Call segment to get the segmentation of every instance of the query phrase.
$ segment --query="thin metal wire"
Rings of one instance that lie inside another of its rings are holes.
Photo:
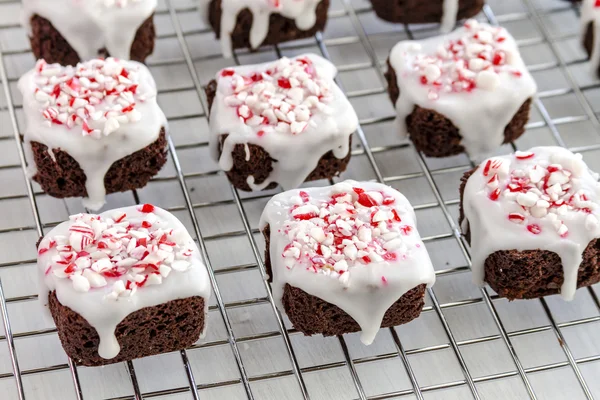
[[[449,382],[442,384],[419,387],[406,355],[452,348],[459,359],[459,364],[462,359],[459,347],[466,345],[501,339],[507,344],[514,359],[518,361],[508,338],[528,334],[551,330],[560,335],[560,328],[565,327],[597,322],[600,316],[557,324],[553,318],[550,310],[546,305],[546,312],[550,319],[551,325],[507,333],[495,309],[492,300],[496,297],[482,292],[484,300],[474,299],[440,304],[431,290],[433,306],[424,307],[424,312],[435,311],[440,318],[450,339],[450,343],[405,351],[395,330],[391,330],[397,352],[352,360],[342,336],[339,340],[347,362],[300,368],[296,368],[295,356],[292,356],[292,370],[251,377],[247,377],[237,346],[239,342],[280,336],[287,338],[287,346],[293,355],[293,348],[288,335],[297,333],[293,330],[285,330],[235,338],[227,314],[227,308],[242,307],[259,302],[268,302],[273,305],[271,298],[253,299],[226,304],[222,301],[215,277],[217,273],[235,272],[244,268],[257,268],[264,273],[260,254],[252,236],[256,231],[251,229],[245,213],[243,203],[234,190],[234,200],[227,200],[197,204],[192,204],[186,184],[186,178],[215,175],[221,172],[184,174],[177,158],[177,150],[207,146],[203,143],[176,147],[169,140],[169,148],[176,165],[177,176],[161,178],[159,180],[178,180],[183,191],[186,205],[175,209],[189,211],[205,259],[210,270],[211,282],[218,298],[216,308],[221,312],[228,334],[227,340],[198,345],[193,348],[230,344],[240,371],[240,379],[200,385],[196,385],[186,353],[180,352],[190,385],[198,389],[224,386],[242,383],[249,398],[252,398],[250,382],[292,375],[299,379],[301,390],[305,388],[301,373],[348,366],[360,398],[365,398],[355,365],[400,356],[407,370],[413,389],[366,397],[370,399],[382,399],[413,394],[422,399],[422,393],[465,385],[469,386],[476,397],[475,383],[515,376],[525,377],[524,382],[528,388],[526,374],[570,366],[576,368],[578,364],[600,361],[600,355],[575,360],[571,355],[568,361],[525,369],[517,367],[517,371],[475,378],[471,378],[465,363],[461,363],[466,379],[462,381]],[[501,334],[462,341],[455,340],[442,311],[447,308],[476,304],[483,301],[492,313]],[[230,271],[212,271],[208,257],[205,241],[242,235],[246,235],[254,245],[257,264],[252,265],[232,267]],[[177,64],[187,64],[194,83],[194,87],[163,90],[161,94],[196,89],[205,109],[206,105],[194,66],[194,62],[214,60],[221,57],[217,55],[205,57],[191,57],[185,38],[186,35],[205,33],[207,30],[190,30],[183,34],[177,12],[193,12],[193,7],[174,7],[169,0],[165,0],[168,8],[156,14],[170,16],[176,33],[160,36],[160,38],[177,38],[184,54],[182,59],[161,60],[150,64],[154,66],[165,66]],[[456,204],[455,200],[443,201],[433,179],[433,175],[454,172],[458,169],[468,169],[469,166],[430,170],[421,157],[422,172],[394,177],[383,177],[373,154],[409,146],[405,144],[375,148],[370,147],[362,129],[357,133],[364,150],[353,151],[353,155],[364,154],[370,163],[378,180],[387,183],[424,176],[438,195],[437,202],[427,205],[421,205],[423,209],[439,206],[447,212],[447,206]],[[226,233],[203,237],[194,212],[195,208],[215,205],[218,204],[234,204],[238,207],[243,220],[246,224],[243,231]],[[349,15],[357,36],[323,40],[322,35],[317,35],[317,44],[325,56],[329,57],[326,46],[330,46],[352,43],[361,43],[371,59],[371,63],[359,63],[340,66],[339,71],[357,71],[374,66],[381,73],[380,67],[373,47],[357,16],[359,12],[371,12],[367,10],[355,10],[353,5],[347,0],[343,0],[345,11],[338,13],[330,13],[330,19]],[[552,119],[540,100],[536,104],[544,122],[531,124],[527,127],[548,126],[558,143],[565,145],[556,126],[563,124],[589,119],[597,122],[597,118],[583,95],[581,90],[595,87],[579,87],[574,80],[569,80],[570,89],[549,91],[540,94],[539,98],[551,97],[575,91],[577,98],[586,110],[587,118],[577,116]],[[18,137],[15,108],[9,93],[8,84],[16,80],[7,78],[0,50],[0,61],[1,75],[8,101],[7,108],[12,122],[22,165],[3,166],[2,168],[24,168],[25,163],[22,145]],[[21,375],[26,375],[70,368],[78,398],[82,398],[77,372],[70,359],[67,364],[29,370],[14,374],[1,374],[0,378],[14,376],[17,381],[21,383]],[[26,195],[4,196],[0,200],[11,198],[29,198],[36,221],[36,226],[24,227],[24,229],[37,229],[41,233],[42,228],[52,226],[48,224],[40,225],[35,197],[43,194],[34,192],[29,181]],[[556,51],[554,44],[542,25],[543,39],[524,40],[522,44],[540,43],[547,40],[550,44],[562,70],[581,61],[565,63]],[[17,337],[26,337],[56,332],[54,328],[8,335],[0,338],[10,341]],[[359,97],[385,92],[385,84],[381,88],[355,91],[347,93],[348,97]],[[190,388],[174,388],[166,390],[142,394],[146,398],[169,394],[186,392]],[[34,300],[35,295],[6,299],[0,289],[0,305],[6,307],[7,302]],[[425,239],[432,241],[456,236],[458,232],[451,221],[452,233],[433,236]],[[390,118],[373,118],[361,120],[361,126],[384,122]],[[532,66],[531,70],[542,70],[557,67],[556,63],[546,63]],[[519,14],[503,16],[503,21],[525,19],[528,14]],[[463,271],[468,267],[460,267],[438,272],[436,274],[457,273]],[[0,266],[16,266],[36,260],[25,260]],[[598,149],[598,145],[578,147],[578,151]],[[590,289],[591,296],[600,311],[600,303],[595,293]],[[488,6],[484,12],[493,23],[493,14]],[[139,393],[134,373],[132,380],[136,397]],[[529,4],[529,0],[524,0],[535,15],[539,18],[539,13]],[[286,49],[304,48],[305,44],[288,46]],[[8,51],[3,54],[20,54],[28,51]],[[19,2],[13,0],[5,1],[0,0],[0,5]],[[192,116],[186,115],[185,118],[205,116],[203,112]],[[14,27],[13,25],[1,25],[0,29]],[[21,228],[12,228],[1,232],[11,232]],[[562,10],[558,8],[547,12],[550,14]],[[192,390],[195,400],[198,395],[197,390]],[[10,359],[17,361],[16,355]],[[531,390],[530,397],[535,398]],[[259,51],[270,51],[266,48]]]
[[[135,400],[143,400],[143,397],[140,390],[135,371],[134,366],[132,361],[127,361],[126,364],[128,372],[134,391],[134,396]]]

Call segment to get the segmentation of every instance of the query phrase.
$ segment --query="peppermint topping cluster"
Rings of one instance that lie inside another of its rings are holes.
[[[285,57],[270,65],[263,71],[242,75],[231,68],[220,71],[220,84],[231,84],[233,93],[224,98],[226,105],[235,109],[240,121],[255,130],[258,136],[274,132],[296,135],[302,133],[311,124],[315,123],[310,119],[317,111],[332,115],[333,111],[329,104],[333,99],[331,92],[332,79],[320,77],[311,59],[307,57],[302,57],[291,59]]]
[[[42,115],[48,125],[63,125],[69,128],[80,129],[83,136],[98,138],[109,135],[123,125],[140,121],[142,117],[137,107],[138,104],[156,96],[156,92],[140,93],[140,72],[138,67],[128,62],[111,58],[105,60],[97,59],[81,63],[74,67],[70,66],[64,67],[58,64],[47,64],[43,59],[37,62],[34,76],[35,90],[34,96],[40,106]]]
[[[131,3],[139,3],[143,1],[144,0],[102,0],[103,4],[108,8],[113,7],[123,8],[128,6]]]
[[[415,228],[403,221],[400,215],[406,211],[403,206],[398,204],[395,197],[380,191],[366,191],[359,187],[353,187],[344,182],[333,186],[330,197],[326,199],[313,198],[306,192],[302,191],[289,201],[294,205],[290,208],[288,221],[280,228],[279,233],[290,239],[283,252],[284,264],[288,269],[303,267],[310,271],[337,279],[347,287],[349,281],[349,269],[360,266],[367,267],[370,263],[389,262],[407,258],[410,249],[404,237],[417,233]],[[386,278],[382,277],[382,284],[387,284]]]
[[[505,45],[508,34],[504,28],[491,26],[486,24],[480,24],[475,20],[469,20],[464,23],[465,33],[458,39],[450,40],[439,46],[435,54],[417,54],[413,61],[413,66],[422,84],[430,89],[428,94],[429,100],[436,100],[444,93],[472,92],[475,88],[493,92],[500,84],[500,74],[509,74],[519,79],[523,73],[511,65],[518,56],[515,49]],[[420,45],[414,44],[416,53],[421,50]]]
[[[153,213],[154,206],[146,204],[138,207],[144,217],[130,217],[123,213],[118,213],[109,218],[88,214],[79,214],[71,217],[72,222],[67,236],[55,236],[44,240],[37,251],[39,256],[55,248],[56,252],[48,263],[45,274],[51,274],[60,279],[70,279],[75,290],[85,292],[98,288],[111,287],[106,298],[115,299],[134,295],[137,289],[149,285],[160,285],[173,270],[181,273],[192,266],[190,259],[195,250],[186,241],[181,232],[168,228],[166,222]]]
[[[520,211],[507,213],[508,220],[516,224],[520,224],[532,234],[536,235],[542,233],[542,227],[537,223],[541,218],[550,221],[557,234],[563,238],[569,236],[569,230],[565,222],[565,216],[569,213],[586,213],[585,226],[587,230],[595,230],[599,223],[598,219],[593,213],[598,210],[598,203],[591,199],[592,195],[579,188],[579,181],[584,173],[589,173],[579,154],[574,154],[570,157],[554,154],[549,157],[538,157],[532,152],[515,152],[516,167],[510,170],[510,161],[502,158],[494,158],[487,160],[480,170],[487,181],[486,186],[488,196],[491,201],[504,201],[518,204]]]

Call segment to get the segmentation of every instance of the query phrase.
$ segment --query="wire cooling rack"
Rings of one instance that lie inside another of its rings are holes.
[[[465,155],[443,159],[426,159],[398,137],[392,125],[394,111],[386,93],[382,70],[389,50],[398,40],[436,35],[435,25],[406,26],[389,24],[377,19],[366,0],[333,0],[327,32],[312,39],[263,49],[256,53],[237,52],[234,61],[223,59],[213,34],[200,19],[193,0],[159,0],[157,48],[149,63],[159,88],[158,99],[171,123],[170,161],[157,178],[142,190],[109,196],[107,208],[151,202],[173,211],[197,238],[209,269],[214,291],[210,307],[207,337],[188,350],[97,368],[75,367],[62,350],[53,324],[43,317],[36,293],[35,242],[39,236],[71,214],[84,211],[78,199],[64,201],[48,197],[23,177],[24,155],[19,133],[24,128],[20,95],[15,85],[19,76],[35,64],[24,31],[19,25],[19,0],[0,0],[0,183],[0,399],[276,399],[585,399],[600,398],[600,286],[580,290],[570,304],[555,296],[539,300],[508,302],[487,289],[478,289],[470,283],[468,247],[462,242],[456,222],[459,177],[472,166]],[[382,181],[404,192],[416,208],[421,233],[434,262],[438,280],[428,295],[422,317],[407,325],[381,331],[372,347],[363,346],[355,333],[336,338],[306,337],[292,329],[285,316],[278,313],[264,278],[263,241],[257,229],[260,212],[273,192],[251,195],[234,191],[208,154],[205,85],[218,70],[232,63],[256,63],[305,52],[322,53],[340,69],[339,81],[359,114],[361,125],[355,137],[351,165],[342,178]],[[518,40],[524,57],[540,88],[526,134],[513,145],[502,147],[499,154],[538,145],[562,145],[582,153],[589,166],[600,171],[600,82],[590,73],[578,41],[578,8],[560,0],[490,0],[479,18],[506,26]]]

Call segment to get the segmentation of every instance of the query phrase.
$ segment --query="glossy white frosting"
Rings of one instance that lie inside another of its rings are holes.
[[[87,60],[97,57],[100,49],[106,48],[112,57],[124,59],[129,59],[131,47],[138,29],[154,12],[157,6],[157,0],[133,0],[127,1],[117,0],[23,0],[22,24],[31,35],[30,19],[36,14],[50,21],[52,24],[78,54],[81,60]]]
[[[253,16],[252,26],[250,32],[250,42],[252,49],[256,49],[262,44],[266,37],[269,30],[269,20],[271,14],[279,14],[286,18],[293,19],[297,27],[301,30],[309,30],[316,24],[316,9],[321,0],[222,0],[221,5],[222,11],[220,36],[223,55],[226,57],[232,57],[232,46],[231,35],[236,25],[238,14],[245,9],[249,9]],[[209,5],[214,0],[200,0],[200,14],[208,21]]]
[[[418,106],[436,111],[452,121],[462,137],[461,143],[472,158],[480,158],[500,146],[504,140],[504,130],[524,102],[536,93],[537,87],[520,56],[515,40],[505,29],[494,27],[469,19],[463,27],[447,35],[416,41],[404,41],[397,44],[391,52],[390,63],[396,74],[400,93],[396,106],[398,115],[397,123],[402,134],[407,135],[406,117]]]
[[[440,30],[445,33],[452,31],[456,24],[459,7],[459,0],[443,0],[443,15],[441,21],[441,25]]]
[[[340,160],[349,154],[349,137],[358,127],[358,118],[351,104],[334,81],[337,71],[333,64],[317,55],[307,54],[291,59],[284,58],[274,62],[230,68],[221,71],[215,76],[218,84],[210,115],[210,143],[212,154],[224,171],[229,171],[233,166],[232,152],[236,144],[261,146],[275,161],[270,176],[258,186],[251,175],[248,179],[248,184],[254,190],[262,190],[272,182],[276,182],[286,190],[298,187],[316,167],[320,158],[330,151]],[[220,151],[220,136],[228,134]],[[260,80],[254,83],[252,76]]]
[[[600,42],[598,39],[600,36],[600,5],[596,5],[596,0],[583,0],[581,7],[581,31],[582,41],[584,40],[589,23],[593,23],[592,29],[593,39],[593,47],[592,52],[590,55],[590,64],[593,74],[596,75],[599,67],[600,67]]]
[[[31,148],[31,142],[38,142],[47,146],[51,155],[53,149],[62,149],[77,161],[85,174],[88,198],[84,199],[84,205],[93,210],[100,209],[105,202],[104,176],[114,162],[151,144],[157,139],[162,128],[167,129],[167,120],[156,101],[156,86],[150,72],[142,63],[109,59],[105,60],[92,60],[73,67],[62,67],[57,64],[49,65],[40,60],[36,67],[21,78],[18,85],[22,94],[26,125],[24,136],[26,144],[25,149],[28,154],[30,176],[35,176],[36,170]],[[76,90],[72,90],[66,82],[73,77],[78,78]],[[108,94],[107,89],[117,89],[126,88],[119,96]],[[88,81],[92,77],[103,79],[105,84]],[[114,83],[106,84],[106,78],[114,79]],[[132,106],[129,112],[121,111],[127,106]],[[57,86],[61,89],[58,95],[53,91]],[[123,76],[123,70],[128,71],[128,79]],[[102,67],[98,73],[88,73]]]
[[[273,293],[279,307],[283,311],[282,299],[285,285],[288,284],[341,308],[359,324],[362,330],[361,341],[366,344],[371,344],[380,328],[385,313],[402,295],[421,284],[434,285],[435,275],[430,258],[417,230],[414,210],[406,198],[400,193],[385,185],[369,182],[346,181],[327,187],[292,190],[274,196],[265,207],[259,226],[261,230],[270,227],[270,251]]]
[[[101,220],[89,221],[97,216],[82,214],[73,216],[50,231],[41,242],[38,249],[38,267],[41,284],[39,297],[42,304],[47,305],[49,292],[55,291],[58,301],[83,317],[97,332],[100,338],[98,353],[102,358],[111,359],[119,355],[120,347],[115,336],[115,330],[118,324],[129,315],[144,308],[159,305],[174,300],[197,296],[203,297],[205,301],[205,315],[208,310],[208,301],[211,292],[208,274],[195,243],[181,222],[169,212],[154,206],[144,205],[111,210],[100,214]],[[160,245],[152,245],[152,237],[165,236]],[[146,228],[141,226],[144,220],[151,225]],[[140,241],[148,237],[146,246]]]
[[[564,282],[561,288],[561,296],[567,300],[573,299],[577,286],[577,277],[584,250],[592,240],[600,237],[599,206],[600,186],[597,181],[598,175],[590,171],[579,155],[560,147],[536,147],[528,151],[504,156],[494,157],[483,162],[466,184],[463,203],[465,218],[463,222],[463,233],[468,225],[470,230],[473,279],[476,284],[484,285],[484,264],[488,256],[499,250],[547,250],[558,254],[562,262],[564,274]]]

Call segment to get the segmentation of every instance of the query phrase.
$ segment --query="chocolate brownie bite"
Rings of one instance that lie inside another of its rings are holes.
[[[225,57],[232,57],[233,49],[246,48],[256,50],[262,45],[274,45],[284,42],[311,37],[325,29],[330,0],[200,0],[200,11],[205,20],[211,25],[217,37],[221,39],[222,52]]]
[[[256,191],[273,188],[280,184],[286,190],[298,187],[305,181],[330,178],[344,172],[350,159],[351,136],[358,126],[358,118],[351,104],[334,81],[337,71],[334,65],[320,56],[308,54],[292,58],[283,58],[273,62],[224,69],[219,72],[214,80],[206,88],[210,109],[210,145],[213,156],[234,186],[244,191]]]
[[[513,299],[533,298],[558,293],[567,301],[573,298],[578,287],[587,286],[600,281],[600,242],[599,205],[600,187],[597,174],[590,171],[580,155],[559,147],[536,147],[528,151],[487,159],[478,168],[465,174],[461,188],[461,211],[460,222],[463,232],[471,243],[472,266],[474,282],[481,285],[486,282],[502,297]]]
[[[150,72],[144,65],[137,62],[108,58],[91,60],[77,65],[65,67],[40,60],[34,69],[23,76],[19,82],[19,88],[23,96],[23,107],[26,119],[25,147],[28,154],[29,172],[33,180],[39,183],[44,191],[55,198],[84,197],[84,205],[93,210],[99,209],[105,202],[105,194],[141,188],[160,170],[167,160],[167,121],[156,100],[156,87]]]
[[[598,35],[600,27],[600,3],[594,0],[583,0],[581,7],[581,42],[589,57],[592,72],[600,78],[600,40],[598,40]]]
[[[295,328],[307,335],[320,334],[327,336],[362,331],[361,339],[364,344],[371,344],[380,328],[407,323],[420,315],[424,302],[425,288],[434,284],[435,275],[430,258],[417,230],[414,210],[406,198],[399,192],[385,185],[369,182],[344,181],[333,186],[289,191],[274,196],[267,205],[261,217],[260,229],[265,236],[267,246],[265,260],[275,299],[280,309],[285,312]]]
[[[99,215],[78,214],[54,228],[39,242],[37,263],[41,280],[40,299],[48,308],[55,322],[60,340],[65,351],[76,363],[88,366],[104,365],[186,348],[195,343],[205,329],[210,293],[210,282],[206,268],[203,264],[197,246],[181,222],[169,212],[149,204],[107,211]]]
[[[473,17],[481,11],[485,3],[484,0],[430,0],[426,1],[420,0],[371,0],[374,12],[381,18],[390,22],[409,24],[418,23],[441,23],[440,29],[444,32],[450,32],[455,26],[457,20],[469,18]]]
[[[153,52],[156,36],[153,17],[157,4],[157,0],[109,0],[105,1],[41,0],[23,0],[23,26],[27,30],[35,57],[50,63],[59,63],[63,65],[72,65],[101,56],[106,57],[110,56],[122,59],[129,59],[142,62]]]
[[[389,70],[386,75],[389,83],[389,94],[396,107],[398,124],[402,135],[408,135],[418,150],[431,157],[444,157],[458,154],[465,151],[473,158],[480,159],[500,146],[514,140],[523,134],[528,120],[531,101],[537,90],[535,82],[525,67],[514,38],[503,28],[468,20],[463,27],[448,35],[417,41],[402,41],[393,48],[389,60]]]

